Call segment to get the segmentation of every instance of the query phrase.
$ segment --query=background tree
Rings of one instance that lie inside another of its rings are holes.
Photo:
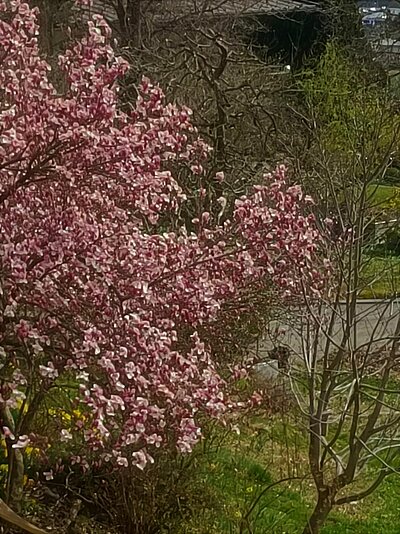
[[[244,303],[251,308],[251,294],[268,279],[282,297],[300,293],[300,280],[316,292],[323,283],[315,261],[319,238],[313,217],[306,214],[308,200],[297,185],[291,187],[281,166],[250,194],[236,200],[230,216],[223,224],[206,209],[203,201],[208,192],[202,177],[208,149],[190,122],[190,110],[165,103],[161,89],[143,78],[135,105],[127,114],[118,107],[118,81],[127,71],[127,62],[115,55],[109,44],[110,29],[100,16],[89,22],[89,33],[59,56],[59,71],[64,77],[62,93],[49,80],[50,65],[40,56],[37,38],[37,12],[21,1],[0,4],[4,18],[0,23],[1,62],[0,157],[1,356],[0,413],[8,454],[7,499],[15,505],[20,503],[24,470],[23,451],[30,444],[40,451],[42,466],[47,464],[46,478],[51,479],[61,464],[52,462],[52,450],[85,469],[94,464],[141,469],[153,462],[159,448],[190,452],[201,436],[201,416],[222,417],[229,404],[225,395],[225,383],[201,335],[225,317],[224,304],[238,302],[237,316]],[[182,168],[198,182],[197,211],[189,229],[181,215],[187,198],[171,171]],[[46,421],[45,408],[52,411],[52,418]]]
[[[295,345],[303,363],[293,371],[293,385],[299,405],[308,425],[309,463],[317,494],[317,501],[304,533],[319,533],[333,507],[362,499],[374,492],[386,476],[398,472],[398,441],[399,425],[396,386],[390,386],[396,377],[399,353],[400,317],[395,304],[398,280],[390,277],[390,260],[381,257],[376,270],[377,254],[375,229],[377,221],[384,221],[386,208],[379,200],[378,192],[392,163],[397,159],[399,119],[388,92],[372,84],[362,64],[357,70],[344,50],[331,43],[327,48],[318,68],[305,79],[304,88],[310,121],[310,142],[309,166],[303,168],[309,187],[314,190],[320,225],[328,246],[326,255],[330,260],[336,274],[336,284],[316,303],[309,303],[307,297],[296,312],[299,339]],[[385,299],[364,303],[358,299],[379,281],[386,278]],[[363,487],[359,481],[361,473],[366,473]]]

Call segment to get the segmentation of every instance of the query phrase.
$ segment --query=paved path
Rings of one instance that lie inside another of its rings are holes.
[[[359,348],[372,342],[375,350],[388,343],[395,333],[397,322],[400,316],[400,298],[394,301],[376,300],[361,300],[357,301],[356,320],[356,327],[353,331],[349,342],[351,346]],[[312,337],[307,329],[307,311],[298,309],[290,312],[279,320],[271,322],[267,331],[254,349],[260,358],[268,358],[268,351],[276,345],[286,345],[296,354],[301,355],[307,350],[307,340]],[[336,318],[332,338],[338,345],[342,337],[345,324],[346,308],[345,303],[341,303],[339,312]],[[320,333],[319,338],[319,349],[322,353],[326,340],[324,334]],[[277,337],[277,330],[282,333]]]

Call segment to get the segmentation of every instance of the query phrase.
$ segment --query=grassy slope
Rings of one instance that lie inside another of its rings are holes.
[[[360,296],[363,298],[386,298],[400,293],[400,257],[392,256],[386,257],[373,257],[369,258],[365,265],[363,276],[363,282],[365,286],[361,292]]]
[[[389,257],[374,257],[369,260],[364,271],[364,280],[367,286],[361,291],[360,298],[387,298],[392,296],[397,293],[400,294],[400,257]],[[378,184],[369,186],[368,194],[371,195],[370,204],[375,207],[380,211],[390,208],[391,203],[398,193],[400,188],[389,185]]]
[[[302,476],[306,473],[305,442],[304,437],[297,435],[292,431],[283,430],[284,426],[280,423],[248,430],[238,438],[232,438],[219,449],[202,457],[198,467],[198,482],[203,498],[206,493],[209,505],[196,512],[188,522],[181,525],[180,534],[301,534],[303,527],[312,508],[313,498],[313,485],[308,478],[278,485],[265,492],[260,498],[253,511],[246,521],[246,514],[263,490],[273,482],[290,475],[295,476]],[[323,530],[323,534],[343,534],[347,533],[368,534],[398,534],[400,530],[400,477],[393,476],[386,481],[375,494],[360,503],[346,506],[333,512]]]
[[[399,188],[391,185],[378,184],[376,185],[370,185],[368,188],[368,195],[372,195],[370,201],[371,205],[380,209],[384,209],[389,207],[391,201],[395,198]]]

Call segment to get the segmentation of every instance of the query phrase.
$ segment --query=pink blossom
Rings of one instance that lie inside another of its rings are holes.
[[[52,362],[48,362],[48,366],[41,365],[40,364],[38,368],[40,376],[47,378],[54,379],[58,377],[58,371],[54,368],[54,364]]]
[[[127,467],[129,458],[140,470],[153,461],[152,450],[172,446],[189,453],[201,438],[200,421],[205,414],[221,418],[232,403],[226,397],[226,385],[200,332],[211,332],[229,307],[240,309],[242,294],[267,280],[280,296],[299,294],[305,286],[311,295],[324,287],[324,271],[318,269],[318,246],[321,239],[313,217],[306,214],[301,187],[287,184],[286,171],[281,165],[248,194],[235,201],[229,211],[227,197],[219,197],[217,222],[203,206],[208,192],[200,183],[210,148],[199,138],[188,109],[166,103],[162,88],[145,78],[140,82],[138,99],[127,114],[118,105],[118,82],[127,73],[127,63],[112,51],[109,28],[101,17],[92,18],[85,36],[57,58],[66,88],[61,94],[49,78],[50,67],[39,51],[37,13],[20,0],[14,0],[12,9],[0,1],[0,49],[5,51],[0,64],[1,105],[0,112],[0,250],[4,307],[1,334],[8,345],[1,359],[17,367],[13,375],[4,380],[0,393],[7,406],[18,406],[28,389],[73,377],[80,383],[73,403],[81,415],[72,421],[73,431],[64,429],[49,438],[51,444],[68,440],[72,462],[87,470],[89,457]],[[197,213],[192,212],[178,179],[180,164],[198,176]],[[185,226],[184,211],[193,213],[197,232]],[[231,220],[219,221],[227,210]],[[223,181],[222,171],[214,179]]]
[[[12,445],[12,448],[17,449],[21,449],[27,447],[30,442],[30,440],[28,436],[26,435],[22,435],[18,438],[17,442]]]
[[[132,460],[135,466],[142,470],[145,468],[148,462],[148,458],[144,451],[137,451],[132,454]]]
[[[15,440],[15,436],[14,435],[11,431],[7,426],[3,426],[2,430],[5,437],[11,439],[11,440]]]
[[[66,429],[62,429],[61,431],[61,435],[60,439],[62,442],[66,442],[70,440],[72,440],[73,437],[71,433]]]
[[[120,456],[117,459],[117,464],[120,466],[124,467],[128,467],[129,463],[128,464],[128,459],[124,457]]]
[[[50,481],[54,479],[54,475],[53,470],[49,470],[49,471],[43,473],[44,476],[46,481]]]

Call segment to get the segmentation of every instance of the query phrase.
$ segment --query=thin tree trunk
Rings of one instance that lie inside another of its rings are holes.
[[[18,513],[20,510],[23,494],[24,478],[24,460],[22,450],[12,448],[12,442],[8,437],[6,438],[8,458],[8,472],[6,492],[7,500],[7,504],[10,504]],[[1,410],[1,418],[4,423],[12,432],[15,432],[15,423],[9,407],[3,404]]]
[[[129,28],[129,37],[133,44],[137,48],[141,48],[142,38],[141,32],[142,26],[142,14],[141,12],[142,4],[141,0],[130,0],[127,4],[127,13]]]
[[[332,509],[334,500],[334,495],[330,488],[323,490],[319,493],[318,500],[313,512],[310,517],[307,524],[304,529],[302,534],[320,534],[321,529],[330,513]]]
[[[11,453],[13,457],[12,465],[9,488],[9,494],[8,503],[12,506],[15,511],[20,512],[22,503],[24,483],[24,475],[25,471],[24,466],[24,459],[22,451],[18,449],[12,449]]]

